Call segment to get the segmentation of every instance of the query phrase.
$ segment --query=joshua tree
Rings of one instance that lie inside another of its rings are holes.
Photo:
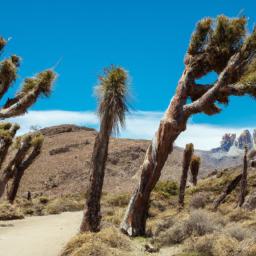
[[[197,179],[199,171],[200,165],[201,160],[199,156],[195,155],[193,155],[191,160],[190,167],[191,174],[192,178],[192,182],[195,187],[197,184]]]
[[[121,224],[121,230],[131,236],[144,235],[150,197],[151,192],[159,179],[163,167],[169,154],[172,152],[174,143],[177,137],[185,130],[188,119],[193,115],[199,113],[204,113],[208,115],[213,115],[221,112],[220,104],[228,105],[229,96],[235,95],[240,96],[248,94],[256,97],[256,86],[254,86],[256,79],[256,59],[255,55],[256,51],[256,28],[250,34],[246,28],[246,17],[230,19],[224,16],[218,16],[216,20],[208,18],[202,19],[197,25],[195,31],[192,36],[184,62],[185,66],[183,73],[178,83],[176,92],[169,105],[163,117],[152,141],[146,153],[144,161],[140,168],[141,172],[141,178],[131,198],[123,220]],[[215,72],[218,76],[216,81],[211,84],[198,84],[197,80],[211,72]]]
[[[182,173],[180,182],[179,195],[179,203],[180,207],[183,207],[184,205],[184,199],[186,186],[188,173],[190,164],[194,149],[192,143],[188,144],[187,144],[184,150],[183,157],[182,169]]]
[[[119,129],[119,125],[124,126],[125,120],[125,112],[128,110],[126,102],[127,90],[127,73],[122,68],[112,66],[104,71],[106,76],[100,77],[100,84],[96,87],[96,91],[99,101],[99,107],[98,112],[100,119],[100,131],[96,137],[91,161],[90,176],[90,180],[82,223],[80,228],[80,232],[90,231],[95,232],[99,231],[101,218],[100,205],[100,201],[101,197],[105,171],[105,165],[107,160],[109,139],[112,132],[118,133]]]
[[[13,172],[12,177],[13,175],[13,180],[11,186],[11,187],[7,193],[8,200],[11,204],[15,200],[20,183],[21,179],[24,174],[25,170],[30,166],[39,155],[41,152],[41,150],[43,142],[43,138],[42,134],[38,133],[31,135],[26,135],[22,138],[17,138],[16,141],[17,146],[16,146],[21,152],[24,147],[28,148],[28,150],[22,154],[26,156],[27,157],[23,157],[22,161],[17,161],[17,156],[15,166],[12,170]],[[17,153],[15,154],[18,154],[18,150]]]
[[[10,201],[14,201],[20,180],[25,170],[30,164],[36,156],[33,149],[30,154],[30,148],[33,147],[36,149],[41,148],[41,143],[42,139],[37,139],[42,136],[34,135],[30,135],[17,139],[17,148],[15,153],[11,157],[7,157],[10,148],[13,143],[15,135],[19,127],[18,125],[9,123],[0,123],[0,169],[2,169],[0,176],[0,199],[3,195],[7,184],[11,178],[14,178],[14,183],[10,192]],[[34,104],[40,95],[48,96],[50,94],[52,85],[55,78],[54,72],[50,70],[47,70],[40,73],[34,77],[25,79],[24,83],[21,89],[13,98],[9,98],[6,102],[2,104],[2,108],[0,110],[0,119],[4,119],[21,115],[26,113],[27,109]],[[14,83],[17,76],[17,71],[20,64],[20,58],[14,55],[0,62],[0,99],[4,96],[12,84]],[[2,52],[6,44],[6,41],[0,37],[0,51]],[[2,167],[3,163],[7,158],[9,161],[4,169]]]
[[[246,146],[244,151],[243,166],[243,170],[241,179],[240,184],[240,190],[239,203],[239,207],[243,207],[242,206],[244,202],[247,191],[247,168],[248,164],[247,155],[248,149]]]

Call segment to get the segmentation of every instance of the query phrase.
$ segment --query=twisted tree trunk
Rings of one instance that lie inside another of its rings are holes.
[[[31,136],[26,136],[23,140],[20,147],[13,158],[4,170],[1,177],[0,178],[0,199],[3,195],[5,190],[5,188],[8,182],[13,176],[16,170],[17,170],[17,166],[21,163],[28,151],[31,145]]]
[[[184,207],[184,202],[185,192],[187,180],[189,168],[193,152],[193,144],[187,144],[185,150],[184,150],[182,168],[182,173],[180,182],[179,195],[179,203],[180,207]]]
[[[146,220],[148,215],[149,203],[150,195],[158,180],[161,174],[161,171],[168,157],[169,153],[171,153],[173,149],[173,143],[181,132],[185,130],[188,117],[183,111],[183,107],[186,102],[188,85],[193,80],[189,69],[185,70],[179,82],[176,93],[171,102],[163,118],[160,123],[159,127],[146,153],[144,161],[140,168],[141,172],[140,184],[135,189],[131,198],[123,220],[120,227],[121,231],[131,236],[145,235]]]
[[[105,166],[107,158],[108,150],[109,139],[111,130],[111,122],[108,117],[108,115],[105,115],[103,121],[102,119],[100,130],[97,136],[96,136],[91,163],[90,177],[89,186],[87,193],[87,198],[84,211],[83,219],[80,228],[80,232],[92,231],[93,232],[98,232],[100,229],[101,214],[100,209],[100,201],[102,193],[102,190],[105,172]]]
[[[10,189],[7,194],[8,201],[12,204],[14,201],[16,197],[20,183],[25,171],[35,160],[39,155],[41,151],[42,144],[39,144],[38,146],[37,144],[31,153],[27,158],[28,159],[24,160],[19,166],[18,165],[15,171],[12,184]]]
[[[247,191],[247,164],[248,166],[247,157],[247,148],[245,148],[243,163],[243,168],[242,177],[240,183],[240,192],[239,203],[239,207],[242,207],[243,203],[244,203]]]

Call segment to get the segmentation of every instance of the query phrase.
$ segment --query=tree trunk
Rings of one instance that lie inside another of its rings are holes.
[[[104,179],[105,171],[105,166],[107,158],[108,152],[108,147],[111,128],[111,120],[107,117],[108,115],[106,114],[101,123],[100,131],[96,137],[92,156],[91,163],[90,178],[89,187],[87,193],[87,197],[84,212],[83,219],[80,228],[81,233],[86,231],[97,232],[100,230],[100,223],[101,219],[100,204]]]
[[[245,150],[243,162],[243,168],[242,177],[240,183],[240,192],[239,203],[239,207],[242,207],[243,203],[244,203],[247,191],[247,164],[248,166],[247,157],[247,148],[245,148]]]
[[[40,153],[41,151],[42,144],[39,144],[38,146],[37,144],[31,153],[27,158],[28,159],[24,160],[19,166],[18,165],[15,171],[12,184],[10,189],[7,193],[7,196],[8,200],[11,204],[13,203],[15,199],[19,188],[20,182],[23,176],[25,171],[34,161]]]
[[[235,189],[241,180],[242,176],[242,174],[241,174],[237,176],[225,187],[225,188],[221,195],[213,202],[213,209],[216,210],[217,210],[217,209],[221,203],[223,203],[225,199],[227,196],[228,195]]]
[[[182,169],[182,173],[180,182],[179,195],[179,203],[180,207],[184,207],[184,202],[185,192],[187,180],[189,168],[193,152],[193,144],[187,144],[185,149],[184,151]]]
[[[28,136],[23,139],[23,140],[20,147],[13,158],[4,170],[1,177],[0,178],[0,198],[3,196],[6,186],[8,182],[13,176],[16,170],[17,166],[19,166],[22,161],[25,157],[31,145],[31,136]]]
[[[144,235],[145,233],[146,220],[148,216],[149,202],[151,192],[155,186],[161,174],[161,171],[166,161],[169,154],[173,149],[173,143],[181,132],[185,130],[188,117],[183,114],[183,107],[186,102],[187,96],[187,86],[191,79],[190,72],[189,70],[185,70],[179,82],[176,93],[171,102],[163,118],[160,123],[159,127],[146,153],[144,161],[140,168],[141,172],[141,175],[139,184],[134,191],[130,201],[123,220],[120,226],[121,231],[131,236],[135,236]]]

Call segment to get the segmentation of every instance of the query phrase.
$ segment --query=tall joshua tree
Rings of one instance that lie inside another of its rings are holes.
[[[190,167],[191,174],[192,178],[192,182],[195,187],[197,184],[197,179],[199,171],[201,160],[199,156],[195,155],[193,155],[191,160]]]
[[[239,207],[242,207],[243,203],[244,203],[247,191],[247,168],[248,164],[247,155],[248,150],[247,146],[245,146],[244,153],[243,164],[243,168],[242,175],[240,183],[240,190],[239,203]]]
[[[100,119],[100,131],[96,137],[91,161],[90,176],[90,180],[84,212],[84,214],[80,229],[81,232],[89,231],[96,232],[100,230],[101,213],[100,210],[100,202],[104,180],[105,168],[108,152],[108,146],[111,133],[118,133],[119,129],[119,125],[123,126],[125,122],[125,112],[128,110],[126,102],[127,92],[127,73],[122,68],[112,66],[104,71],[106,76],[100,77],[100,83],[96,88],[99,101],[99,107],[98,112]]]
[[[19,126],[15,124],[7,123],[0,123],[0,198],[3,196],[7,183],[13,178],[16,185],[13,184],[14,189],[10,189],[16,192],[11,194],[13,199],[9,201],[14,201],[20,180],[25,170],[31,164],[38,154],[35,154],[34,151],[36,148],[40,151],[42,139],[37,139],[42,136],[36,135],[31,135],[22,137],[16,140],[14,138]],[[52,70],[47,70],[38,74],[34,77],[25,79],[24,83],[21,89],[13,98],[9,98],[5,103],[3,102],[0,112],[0,119],[4,119],[21,115],[27,112],[28,108],[34,104],[40,95],[48,96],[51,92],[51,88],[56,76]],[[14,55],[0,62],[0,100],[5,95],[12,84],[14,83],[17,76],[17,71],[20,64],[20,58]],[[16,150],[11,157],[7,157],[9,150],[14,141],[18,142],[17,144]],[[0,52],[2,52],[7,42],[0,36]],[[3,163],[7,159],[10,161],[2,169]]]
[[[199,113],[204,113],[208,115],[213,115],[221,112],[220,104],[227,105],[229,100],[229,96],[235,95],[240,96],[247,94],[256,97],[256,88],[255,84],[256,78],[256,29],[251,33],[248,32],[246,26],[247,21],[245,17],[231,19],[224,16],[219,16],[214,20],[208,18],[202,19],[197,25],[191,39],[184,62],[185,66],[183,73],[178,83],[176,92],[169,105],[163,117],[152,141],[146,153],[144,161],[141,167],[141,175],[139,183],[133,193],[121,225],[121,230],[131,236],[144,235],[150,197],[151,192],[159,179],[163,167],[169,154],[172,152],[174,142],[181,133],[186,130],[186,125],[189,118],[193,115]],[[211,84],[198,84],[197,80],[211,72],[215,72],[218,76],[217,80]]]
[[[179,203],[180,207],[182,207],[184,206],[184,202],[185,192],[187,180],[189,168],[194,149],[192,143],[188,144],[187,144],[184,150],[183,157],[182,169],[182,173],[180,181],[179,196]]]

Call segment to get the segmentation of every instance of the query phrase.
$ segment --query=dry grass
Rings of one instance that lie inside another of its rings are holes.
[[[49,214],[58,214],[62,212],[71,211],[77,211],[82,210],[84,206],[84,202],[78,201],[71,198],[71,199],[67,197],[63,197],[61,198],[57,198],[52,201],[49,202],[46,207],[46,212]]]
[[[61,254],[61,256],[80,256],[84,255],[93,256],[108,256],[112,255],[121,256],[126,256],[124,255],[130,256],[134,255],[132,252],[131,240],[126,236],[120,233],[118,229],[114,228],[107,228],[98,233],[89,233],[80,234],[75,237],[66,245]]]
[[[24,217],[24,216],[21,210],[18,206],[9,204],[4,202],[0,204],[0,221],[12,220],[17,219],[23,219]]]

